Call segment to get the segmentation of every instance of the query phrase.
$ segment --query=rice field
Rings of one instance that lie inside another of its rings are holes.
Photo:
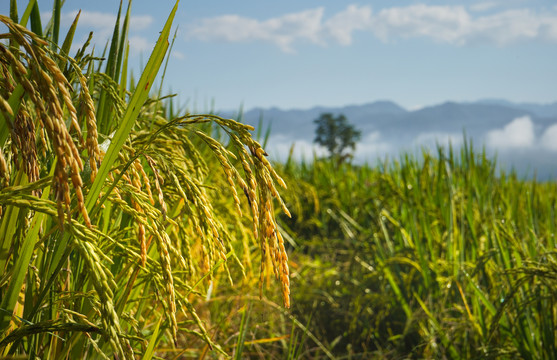
[[[417,159],[409,156],[373,167],[345,165],[338,169],[328,161],[317,161],[311,164],[286,163],[284,170],[288,184],[308,184],[296,189],[290,188],[292,220],[284,219],[284,228],[297,237],[291,260],[300,265],[292,271],[293,312],[312,325],[310,329],[335,354],[341,357],[422,358],[520,358],[529,359],[552,358],[557,354],[556,342],[557,336],[555,219],[557,184],[520,179],[514,174],[497,173],[494,161],[468,143],[458,153],[440,148],[435,156],[425,152]]]
[[[16,0],[11,0],[10,14],[0,16],[0,182],[0,359],[183,359],[365,359],[440,358],[444,359],[499,358],[548,359],[557,357],[557,253],[555,243],[557,187],[554,182],[540,182],[497,170],[495,161],[466,141],[461,149],[439,148],[434,155],[426,151],[373,165],[340,164],[326,159],[271,164],[265,155],[263,130],[211,114],[193,114],[175,105],[174,95],[163,95],[165,63],[172,48],[171,28],[178,1],[172,10],[144,70],[136,80],[129,73],[126,37],[131,3],[121,8],[111,41],[100,54],[87,43],[70,56],[79,13],[67,34],[59,33],[61,1],[56,1],[52,21],[42,25],[38,1],[31,1],[19,14]]]

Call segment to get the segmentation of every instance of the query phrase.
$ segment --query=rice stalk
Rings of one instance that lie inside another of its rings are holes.
[[[0,266],[7,271],[0,284],[3,306],[8,311],[0,317],[0,342],[9,337],[9,346],[0,351],[1,356],[34,355],[35,357],[84,358],[94,353],[97,356],[133,359],[132,351],[141,352],[151,324],[163,318],[168,320],[160,323],[161,346],[177,345],[182,332],[190,332],[223,355],[224,350],[212,340],[205,314],[196,311],[205,298],[204,287],[211,286],[224,276],[232,286],[235,275],[249,276],[244,270],[251,256],[250,241],[257,243],[249,234],[266,234],[272,246],[269,247],[270,263],[281,284],[285,304],[289,305],[288,261],[272,204],[278,202],[285,212],[288,212],[274,183],[285,184],[263,156],[264,150],[252,138],[252,127],[213,115],[178,115],[161,98],[149,99],[150,86],[166,53],[168,35],[176,7],[173,9],[147,66],[126,102],[125,36],[121,36],[117,24],[112,43],[119,44],[118,55],[111,55],[106,73],[101,72],[101,59],[85,52],[91,37],[73,59],[68,56],[78,16],[60,49],[56,43],[61,3],[55,4],[54,19],[47,32],[50,43],[36,34],[40,33],[40,14],[36,2],[23,18],[30,18],[33,32],[1,15],[0,22],[7,24],[10,32],[0,37],[8,38],[13,47],[0,43],[0,205],[4,211],[0,226],[2,236]],[[45,331],[24,332],[25,324],[9,327],[20,318],[35,325],[61,318],[65,325],[77,322],[100,329],[84,336],[74,327],[51,327],[55,338]],[[20,308],[15,312],[15,300],[22,293],[26,297]],[[126,18],[121,33],[127,32]],[[241,215],[252,212],[245,220]]]

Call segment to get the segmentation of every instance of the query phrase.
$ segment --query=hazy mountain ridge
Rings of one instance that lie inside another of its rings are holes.
[[[503,106],[515,108],[532,112],[541,117],[553,117],[557,116],[557,102],[552,103],[548,104],[524,103],[515,103],[508,101],[504,100],[490,99],[485,99],[477,102],[477,103],[494,104],[498,104]]]
[[[504,100],[486,99],[473,102],[447,102],[414,110],[407,110],[391,101],[379,101],[361,105],[351,105],[340,107],[328,107],[320,106],[307,109],[298,109],[286,110],[275,108],[263,109],[259,108],[250,110],[243,114],[243,122],[258,126],[261,119],[264,130],[271,128],[271,135],[267,147],[271,156],[280,159],[285,159],[292,144],[295,144],[298,157],[312,158],[313,154],[324,155],[324,150],[314,145],[315,124],[312,122],[322,113],[344,114],[351,123],[362,132],[362,136],[356,147],[355,161],[372,161],[386,156],[394,158],[402,151],[415,151],[425,147],[433,149],[437,144],[445,145],[450,143],[457,147],[461,145],[465,135],[478,147],[485,147],[490,155],[497,156],[499,163],[508,168],[515,168],[519,173],[532,175],[535,171],[540,177],[549,178],[557,175],[557,133],[557,102],[549,104],[515,103]]]
[[[390,101],[380,101],[359,105],[351,105],[340,107],[330,107],[318,106],[307,109],[290,109],[286,110],[275,107],[269,108],[255,108],[248,111],[243,116],[248,119],[258,118],[261,113],[272,116],[278,115],[285,118],[299,117],[302,119],[318,115],[323,112],[343,113],[347,116],[352,115],[358,117],[366,115],[391,114],[396,115],[405,115],[415,113],[434,112],[438,110],[464,109],[490,109],[504,111],[512,110],[517,111],[524,111],[540,117],[557,117],[557,102],[549,104],[514,103],[504,100],[481,100],[474,102],[454,102],[450,101],[425,107],[415,110],[407,110],[394,102]]]
[[[409,111],[391,101],[381,101],[360,105],[352,105],[341,107],[326,107],[320,106],[304,110],[300,109],[284,110],[277,108],[264,109],[260,108],[253,109],[244,113],[243,119],[247,124],[258,125],[261,118],[265,127],[271,126],[273,135],[280,134],[297,138],[309,138],[313,136],[315,126],[313,122],[321,113],[328,112],[335,114],[344,114],[348,120],[364,133],[377,130],[389,133],[400,131],[403,125],[406,132],[451,131],[461,132],[465,129],[470,136],[489,127],[500,127],[517,117],[528,116],[538,125],[544,127],[557,119],[557,102],[545,105],[541,104],[517,104],[502,100],[481,100],[473,103],[446,102],[441,104],[426,107],[413,111]]]

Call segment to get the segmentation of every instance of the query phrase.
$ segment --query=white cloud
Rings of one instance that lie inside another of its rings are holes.
[[[276,135],[271,135],[268,142],[267,148],[271,158],[281,161],[286,161],[291,151],[294,159],[299,160],[305,159],[306,160],[313,160],[314,154],[319,157],[326,156],[328,152],[324,148],[316,146],[308,140],[304,139],[293,139],[290,137],[280,134]]]
[[[518,148],[527,148],[533,146],[535,141],[534,124],[529,116],[525,116],[514,119],[503,128],[493,130],[487,133],[487,137],[486,139],[488,146],[501,149]]]
[[[342,45],[350,45],[352,42],[352,33],[356,30],[364,30],[369,28],[372,22],[372,10],[370,6],[365,6],[359,7],[355,5],[350,5],[347,9],[336,14],[325,22],[324,26],[332,38]]]
[[[112,32],[116,22],[116,14],[103,12],[91,11],[82,11],[78,22],[78,26],[85,26],[100,29],[106,29]],[[130,30],[140,30],[147,29],[153,22],[153,17],[149,15],[130,15],[130,19],[129,24]],[[64,25],[69,26],[74,20],[77,15],[78,11],[76,10],[62,14],[61,21]],[[120,22],[122,24],[125,16],[122,16]]]
[[[364,137],[357,143],[356,148],[356,158],[363,160],[374,160],[378,158],[382,157],[392,151],[394,147],[388,142],[384,141],[380,132],[379,131],[375,131],[368,134]]]
[[[499,5],[497,2],[489,1],[491,2],[482,2],[471,5],[470,8],[471,11],[480,12],[491,10]]]
[[[109,39],[111,39],[116,21],[116,14],[112,13],[92,11],[82,11],[78,21],[78,29],[87,33],[93,31],[93,43],[102,49]],[[152,16],[148,15],[141,15],[137,16],[131,15],[129,22],[129,37],[130,49],[135,52],[150,51],[153,45],[146,38],[136,35],[136,33],[149,28],[152,24],[154,20]],[[65,12],[61,15],[61,25],[69,27],[73,22],[79,11],[75,11]],[[73,52],[77,50],[85,41],[87,37],[84,35],[79,42],[76,38],[72,47]],[[42,19],[45,23],[50,20],[52,13],[46,13]],[[123,15],[120,20],[120,27],[124,20]]]
[[[544,32],[557,29],[557,17],[553,17],[541,16],[526,9],[520,10],[511,10],[496,14],[479,18],[472,24],[469,34],[460,40],[464,43],[473,43],[477,42],[484,43],[494,43],[500,46],[507,45],[517,41],[547,38]],[[556,36],[553,40],[557,40]]]
[[[466,33],[472,21],[469,14],[463,6],[431,6],[420,4],[403,7],[394,7],[381,10],[375,18],[373,22],[372,29],[376,36],[385,41],[394,38],[428,37],[438,41],[453,43],[457,42],[462,35]]]
[[[423,37],[458,46],[480,43],[493,44],[503,46],[524,40],[542,40],[557,41],[557,14],[539,14],[527,9],[521,9],[509,10],[489,15],[474,17],[462,6],[438,6],[415,5],[404,7],[396,7],[383,10],[376,17],[373,26],[374,33],[380,38],[386,41],[398,38],[410,38]]]
[[[552,151],[557,151],[557,124],[552,125],[546,129],[541,138],[541,143],[542,147]]]
[[[460,46],[481,43],[503,46],[523,40],[539,40],[557,42],[557,8],[543,13],[524,8],[497,12],[486,15],[481,13],[497,6],[496,2],[486,2],[473,5],[468,9],[464,6],[436,6],[421,4],[385,8],[375,13],[370,6],[350,5],[345,9],[324,20],[324,7],[316,8],[279,16],[265,20],[259,20],[232,14],[202,19],[190,27],[187,33],[188,38],[204,41],[241,42],[263,41],[272,43],[286,52],[294,52],[294,44],[301,41],[322,45],[326,45],[332,41],[344,46],[352,44],[355,31],[366,32],[386,42],[402,38],[426,38],[443,43]]]
[[[183,60],[186,59],[186,55],[184,53],[174,49],[172,49],[171,55],[175,58],[179,60]]]
[[[434,132],[429,132],[425,133],[420,133],[413,141],[414,145],[419,146],[425,146],[431,149],[435,149],[438,145],[446,147],[450,145],[454,147],[458,147],[462,144],[463,140],[463,135],[456,133]]]
[[[407,110],[410,111],[415,111],[420,110],[426,107],[426,105],[425,105],[417,104],[419,105],[414,105],[406,107]]]
[[[146,53],[150,52],[153,48],[154,47],[154,43],[149,42],[146,38],[138,36],[132,36],[128,38],[129,44],[131,50],[137,52],[142,52]]]
[[[188,37],[206,41],[242,42],[257,41],[267,41],[273,43],[286,52],[293,52],[292,43],[298,40],[303,40],[315,43],[322,43],[319,33],[321,29],[322,18],[324,10],[323,8],[318,8],[295,13],[293,13],[262,21],[257,20],[236,15],[227,15],[203,19],[195,25],[191,27],[188,33]]]

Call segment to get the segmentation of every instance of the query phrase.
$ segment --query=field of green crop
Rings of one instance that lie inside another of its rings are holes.
[[[10,0],[10,14],[0,16],[0,80],[0,359],[369,359],[439,358],[444,359],[506,358],[549,359],[557,357],[557,276],[556,221],[557,183],[523,179],[497,170],[495,162],[468,142],[460,149],[440,149],[434,154],[408,155],[372,166],[318,159],[270,164],[262,145],[262,130],[210,114],[195,115],[177,107],[171,95],[163,96],[165,62],[171,49],[171,29],[177,2],[142,73],[135,80],[128,72],[127,31],[131,5],[122,8],[110,42],[102,52],[86,44],[75,54],[69,54],[79,15],[67,34],[60,34],[61,1],[55,1],[52,20],[43,25],[38,1],[30,1],[19,14],[16,0]]]
[[[312,165],[288,163],[281,169],[289,185],[306,184],[299,188],[290,188],[289,199],[293,219],[284,219],[284,227],[297,241],[290,259],[299,265],[292,271],[293,311],[301,322],[310,324],[309,328],[333,354],[340,356],[357,355],[390,358],[448,358],[455,359],[512,357],[530,359],[553,358],[557,351],[557,306],[556,302],[557,268],[555,239],[557,184],[520,180],[513,174],[497,173],[494,162],[468,144],[458,154],[440,149],[435,156],[425,153],[417,159],[408,156],[377,167],[343,165],[337,169],[330,161],[316,161]]]

